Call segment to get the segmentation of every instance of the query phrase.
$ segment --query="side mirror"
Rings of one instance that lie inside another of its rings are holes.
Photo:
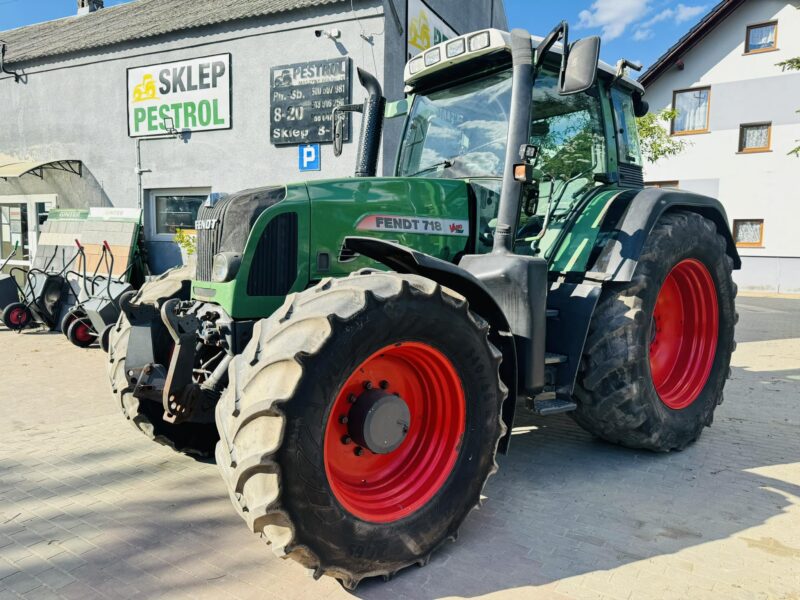
[[[593,86],[596,81],[599,61],[601,41],[600,36],[592,36],[580,40],[570,45],[566,66],[562,74],[562,79],[559,92],[562,95],[570,95],[584,92]]]
[[[333,142],[334,156],[339,157],[342,153],[345,134],[345,127],[346,121],[345,117],[346,113],[350,113],[354,112],[363,113],[364,109],[364,105],[360,104],[351,104],[334,107],[332,113],[333,135]]]

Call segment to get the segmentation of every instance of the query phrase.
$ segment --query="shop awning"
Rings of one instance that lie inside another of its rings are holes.
[[[34,160],[24,160],[8,155],[0,154],[0,179],[18,178],[28,174],[43,178],[44,170],[58,170],[72,173],[80,177],[82,174],[82,161],[74,159]]]

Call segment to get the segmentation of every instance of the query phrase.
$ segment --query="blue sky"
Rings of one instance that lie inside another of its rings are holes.
[[[599,34],[603,37],[603,59],[612,63],[622,57],[650,64],[656,59],[711,8],[717,0],[572,0],[505,0],[510,27],[524,27],[534,34],[543,35],[562,19],[569,20],[573,40],[581,36]],[[54,19],[75,14],[77,0],[0,0],[0,31],[42,21]],[[105,7],[120,4],[131,0],[105,0]]]

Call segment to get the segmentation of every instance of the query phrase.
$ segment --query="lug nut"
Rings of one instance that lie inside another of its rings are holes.
[[[370,381],[366,381],[363,383],[363,387],[367,390],[373,389],[372,388],[372,384]]]
[[[346,445],[350,443],[351,441],[351,440],[350,436],[346,435],[343,435],[341,439],[342,444]]]
[[[379,384],[380,388],[384,390],[388,388],[389,386],[389,382],[386,380],[381,380]]]
[[[350,394],[348,398],[348,402],[352,404],[353,404],[356,402],[357,398],[355,394]]]
[[[347,424],[348,422],[348,417],[344,415],[341,415],[338,420],[342,424]]]
[[[361,456],[363,453],[363,448],[361,447],[356,447],[354,450],[354,454],[357,456]]]

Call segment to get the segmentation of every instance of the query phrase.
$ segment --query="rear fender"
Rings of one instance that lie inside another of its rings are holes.
[[[502,353],[503,359],[500,368],[501,378],[508,389],[508,395],[503,407],[503,420],[508,430],[500,442],[499,452],[507,453],[514,417],[518,384],[516,348],[510,325],[503,311],[483,284],[474,275],[455,265],[393,242],[367,237],[347,237],[344,245],[351,250],[385,265],[396,272],[421,275],[457,292],[466,298],[469,303],[470,309],[488,321],[491,327],[490,340]]]
[[[726,240],[727,252],[734,262],[734,269],[741,269],[741,261],[729,228],[727,216],[721,203],[716,199],[684,191],[658,188],[648,188],[641,191],[633,197],[627,210],[615,227],[613,238],[607,242],[591,269],[585,274],[588,280],[604,282],[609,281],[626,282],[631,280],[646,240],[660,217],[669,211],[682,210],[698,213],[714,222],[718,231]]]

